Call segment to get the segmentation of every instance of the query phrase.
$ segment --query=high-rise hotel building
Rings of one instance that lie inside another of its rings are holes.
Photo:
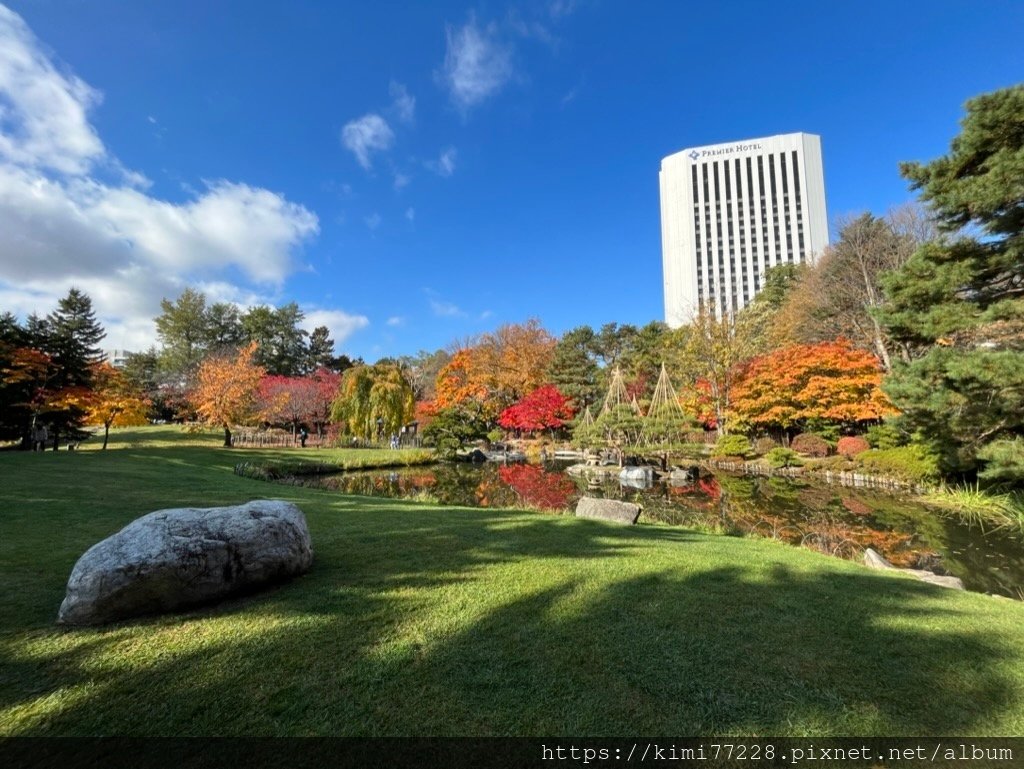
[[[766,269],[780,264],[813,261],[828,243],[828,234],[820,137],[803,132],[686,149],[662,159],[660,175],[665,321],[671,328],[686,324],[700,307],[712,309],[718,317],[745,307],[762,287]]]

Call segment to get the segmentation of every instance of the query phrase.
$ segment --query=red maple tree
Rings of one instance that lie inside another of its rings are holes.
[[[556,429],[565,425],[575,415],[571,400],[562,394],[555,385],[547,384],[536,389],[520,401],[502,411],[498,419],[498,424],[507,429],[513,429],[531,432],[548,429]]]

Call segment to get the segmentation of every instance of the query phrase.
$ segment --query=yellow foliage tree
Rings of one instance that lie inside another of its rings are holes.
[[[130,426],[146,424],[146,412],[150,402],[121,372],[105,361],[92,366],[92,391],[87,403],[86,416],[86,424],[103,424],[104,430],[103,450],[107,449],[110,426]]]
[[[201,420],[207,424],[223,427],[226,447],[231,446],[231,425],[246,422],[255,415],[258,389],[261,380],[265,375],[265,370],[252,361],[258,345],[254,342],[239,350],[236,355],[212,356],[202,362],[197,375],[197,382],[190,399]]]

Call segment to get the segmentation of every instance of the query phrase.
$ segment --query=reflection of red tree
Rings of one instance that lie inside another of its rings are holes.
[[[509,486],[520,498],[525,503],[533,507],[550,510],[559,510],[567,508],[572,497],[577,491],[576,486],[570,478],[559,472],[550,472],[538,465],[524,465],[503,466],[498,470],[501,481]]]
[[[716,478],[701,478],[696,483],[675,487],[670,487],[670,493],[683,496],[704,496],[708,497],[710,501],[715,501],[721,498],[721,488]]]
[[[685,499],[678,500],[692,511],[707,512],[715,508],[721,497],[721,488],[716,478],[703,478],[694,483],[676,487],[670,486],[669,493]]]
[[[721,496],[721,488],[719,482],[714,478],[705,478],[699,480],[697,485],[700,490],[712,500],[718,500]]]

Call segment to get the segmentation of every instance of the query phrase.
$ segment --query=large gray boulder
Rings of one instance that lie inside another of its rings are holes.
[[[164,612],[214,601],[304,573],[314,558],[305,517],[296,505],[281,500],[258,500],[235,506],[215,508],[187,508],[156,511],[133,521],[115,534],[91,547],[77,562],[68,581],[66,596],[59,610],[58,623],[70,625],[93,625],[145,614]]]
[[[641,512],[641,507],[637,504],[605,499],[589,497],[582,497],[578,502],[575,514],[578,517],[603,519],[631,525],[635,524]]]

